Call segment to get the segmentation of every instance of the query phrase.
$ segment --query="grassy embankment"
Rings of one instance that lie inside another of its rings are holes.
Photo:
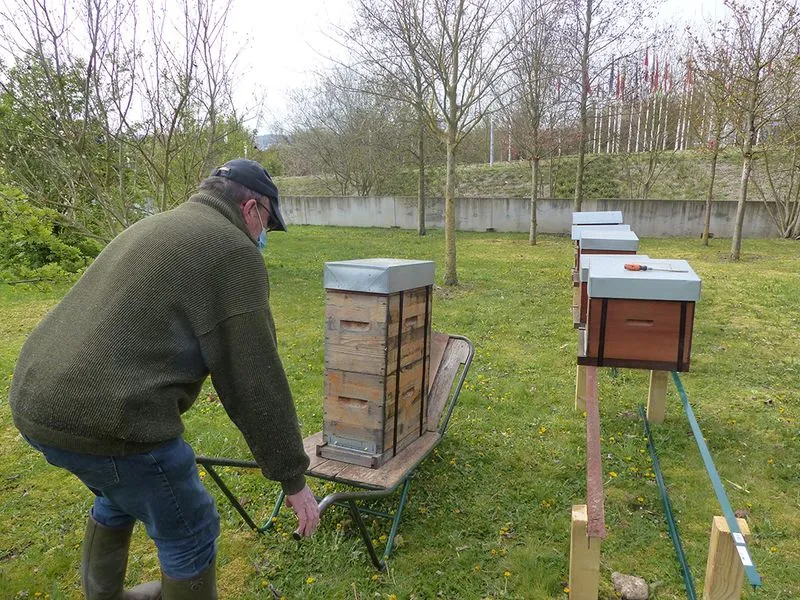
[[[652,199],[705,200],[708,191],[710,157],[707,152],[693,150],[662,154],[648,197]],[[648,158],[647,154],[629,155],[589,155],[587,161],[585,187],[585,198],[642,198]],[[457,195],[463,197],[530,197],[531,170],[528,161],[514,162],[497,162],[493,165],[483,164],[459,165],[457,179]],[[541,197],[573,198],[574,192],[576,157],[565,156],[552,162],[548,158],[541,161],[542,186]],[[720,154],[715,184],[715,200],[737,200],[741,170],[741,158],[736,150],[729,149]],[[338,195],[338,188],[324,176],[275,177],[282,194],[292,196],[317,196]],[[373,195],[417,196],[417,173],[415,169],[408,169],[393,174],[374,189]],[[439,197],[443,195],[445,173],[444,167],[429,167],[426,171],[427,188],[429,197]],[[752,189],[751,200],[760,200],[756,191]]]
[[[570,507],[585,500],[584,419],[573,408],[576,338],[569,313],[572,246],[568,239],[545,236],[537,247],[528,246],[524,235],[459,233],[460,287],[436,290],[433,317],[434,328],[470,336],[478,352],[447,437],[415,476],[396,551],[387,574],[374,573],[346,513],[332,509],[315,538],[298,544],[290,538],[294,518],[284,509],[276,532],[261,537],[250,532],[207,477],[222,514],[218,583],[222,598],[271,598],[270,583],[287,598],[562,598],[568,573]],[[745,598],[800,599],[800,442],[800,274],[797,243],[780,240],[745,241],[743,261],[729,262],[727,240],[713,240],[709,249],[692,240],[644,240],[640,251],[655,256],[688,258],[703,279],[703,296],[697,310],[691,372],[682,378],[734,508],[749,512],[752,551],[766,590],[760,594],[745,591]],[[0,295],[0,598],[79,598],[78,566],[83,525],[92,498],[74,479],[50,467],[22,441],[10,420],[7,396],[15,358],[28,332],[65,291],[1,286]],[[275,237],[267,253],[280,346],[306,435],[322,427],[324,305],[321,274],[324,261],[383,255],[436,260],[441,282],[444,238],[439,230],[422,239],[407,231],[297,227],[288,235]],[[605,368],[599,375],[608,537],[602,549],[602,599],[611,599],[610,575],[613,570],[640,575],[656,585],[655,599],[685,598],[635,407],[647,397],[647,372],[624,370],[614,379]],[[720,512],[674,390],[668,390],[667,421],[653,430],[690,565],[701,590],[712,515]],[[202,454],[247,457],[246,447],[209,386],[186,416],[187,438]],[[227,472],[238,496],[263,517],[267,515],[278,487],[255,474]],[[137,527],[129,569],[131,582],[158,576],[154,546]],[[388,534],[386,523],[371,523],[376,540]],[[319,494],[331,488],[315,483]]]

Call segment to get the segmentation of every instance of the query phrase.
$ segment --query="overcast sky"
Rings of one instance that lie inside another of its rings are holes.
[[[272,132],[289,127],[288,119],[289,97],[291,90],[310,85],[314,79],[314,72],[323,69],[327,56],[342,56],[343,52],[331,39],[338,27],[347,27],[352,21],[351,0],[233,0],[228,20],[226,38],[231,49],[242,48],[234,70],[238,77],[235,96],[236,109],[253,115],[263,99],[262,120],[248,123],[261,133]],[[684,23],[691,22],[699,24],[704,20],[720,17],[725,13],[723,0],[664,0],[659,14],[662,22]],[[28,0],[0,0],[0,6],[7,10],[16,3]]]
[[[329,37],[336,26],[346,26],[350,21],[352,13],[349,0],[296,0],[290,3],[283,0],[234,0],[229,19],[229,40],[234,42],[246,40],[246,46],[238,61],[237,71],[242,79],[242,93],[236,96],[237,104],[253,106],[253,99],[249,92],[252,88],[260,89],[266,94],[264,121],[258,125],[261,133],[273,129],[273,123],[285,123],[289,91],[308,85],[313,81],[313,73],[324,60],[323,56],[330,55],[339,50]]]
[[[245,49],[239,59],[237,72],[242,76],[236,99],[239,106],[253,106],[255,102],[250,91],[257,88],[265,93],[264,118],[257,126],[260,132],[273,131],[276,125],[288,126],[287,117],[290,90],[308,85],[313,81],[313,74],[323,61],[323,57],[340,51],[329,37],[336,26],[346,26],[352,18],[350,0],[296,0],[292,2],[269,0],[235,0],[229,20],[229,38],[233,43],[246,41]],[[665,0],[659,13],[663,21],[700,23],[704,19],[722,16],[724,9],[722,0]]]

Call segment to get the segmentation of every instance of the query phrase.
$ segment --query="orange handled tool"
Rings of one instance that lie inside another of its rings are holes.
[[[628,263],[624,265],[625,270],[634,271],[646,271],[651,270],[655,271],[678,272],[688,272],[688,270],[676,269],[671,269],[659,268],[642,264],[636,263]]]

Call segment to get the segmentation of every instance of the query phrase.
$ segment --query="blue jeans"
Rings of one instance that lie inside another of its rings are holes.
[[[216,539],[220,533],[219,516],[212,498],[199,479],[193,449],[180,437],[167,442],[149,452],[127,456],[98,456],[66,451],[43,445],[26,438],[33,447],[42,452],[49,463],[72,472],[95,494],[92,516],[101,525],[112,528],[128,527],[137,519],[142,521],[150,538],[155,542],[162,571],[170,578],[180,580],[189,579],[205,570],[212,562],[216,554]]]

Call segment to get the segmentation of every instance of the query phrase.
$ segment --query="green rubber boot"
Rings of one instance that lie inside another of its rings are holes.
[[[175,580],[170,578],[162,573],[162,600],[217,600],[216,571],[216,559],[214,559],[210,565],[202,572],[189,580]]]
[[[161,600],[161,583],[151,582],[137,586],[129,590],[123,589],[133,524],[119,528],[109,528],[98,523],[90,516],[88,520],[83,545],[81,572],[82,589],[87,600]]]

